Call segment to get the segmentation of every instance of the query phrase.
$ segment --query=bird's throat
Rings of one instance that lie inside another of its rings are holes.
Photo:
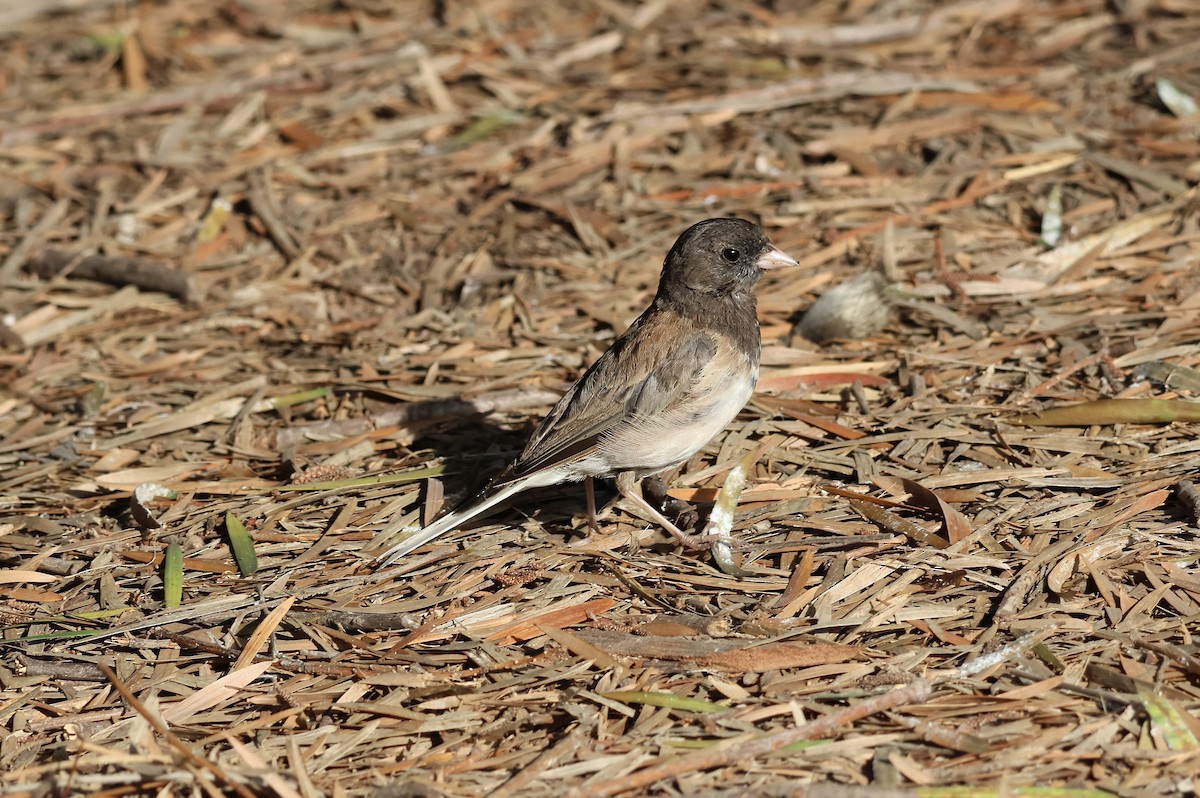
[[[658,296],[654,304],[674,312],[703,328],[728,337],[756,365],[759,359],[760,335],[756,312],[756,299],[752,292],[742,292],[715,294],[691,290],[670,292],[669,297]]]

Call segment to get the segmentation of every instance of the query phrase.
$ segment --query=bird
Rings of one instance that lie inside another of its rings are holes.
[[[515,495],[534,488],[584,481],[590,526],[596,530],[593,478],[615,478],[619,494],[685,545],[695,548],[698,538],[680,530],[641,496],[639,479],[680,466],[722,431],[746,405],[757,380],[760,358],[760,337],[754,288],[764,270],[795,266],[797,262],[771,243],[759,225],[738,218],[713,218],[693,224],[680,235],[665,257],[657,290],[650,305],[568,390],[536,428],[518,457],[471,499],[422,528],[409,530],[376,559],[386,565],[472,520]]]

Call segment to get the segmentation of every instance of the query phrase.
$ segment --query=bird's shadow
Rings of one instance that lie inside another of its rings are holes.
[[[427,425],[412,442],[413,451],[429,452],[444,465],[445,472],[440,478],[445,492],[438,515],[457,509],[474,499],[495,476],[517,457],[535,427],[536,419],[513,427],[498,426],[485,415],[476,415]],[[526,516],[536,515],[541,521],[553,523],[556,528],[573,526],[572,519],[583,518],[585,503],[583,486],[575,482],[524,491],[462,526],[467,529],[499,519],[514,518],[514,507]],[[602,482],[596,482],[596,497],[599,507],[616,493]],[[421,500],[423,506],[429,489],[423,485]],[[434,517],[423,518],[423,523],[433,522]]]
[[[444,465],[444,473],[440,478],[444,491],[443,501],[436,516],[423,518],[422,523],[430,523],[437,517],[467,505],[485,489],[490,481],[518,456],[535,428],[537,419],[511,427],[497,426],[487,415],[479,414],[424,424],[410,447],[416,452],[429,452]],[[586,500],[582,483],[567,483],[523,491],[461,526],[466,529],[507,519],[513,521],[521,517],[535,517],[549,528],[570,535],[587,535]],[[688,503],[668,497],[666,484],[656,477],[648,477],[643,482],[643,495],[685,528],[694,527],[704,514]],[[619,496],[612,479],[596,479],[594,484],[597,511],[602,517],[606,507]],[[424,484],[420,501],[423,508],[427,497],[428,483]]]

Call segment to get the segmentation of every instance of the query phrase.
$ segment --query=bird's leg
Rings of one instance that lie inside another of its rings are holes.
[[[595,500],[594,483],[593,478],[589,476],[584,479],[584,487],[587,515],[588,526],[592,534],[600,535]]]
[[[654,506],[658,507],[662,513],[675,521],[676,525],[682,528],[694,528],[699,518],[699,514],[694,506],[687,502],[670,496],[667,483],[658,476],[649,476],[641,479],[641,492],[644,498]]]
[[[694,549],[704,548],[714,542],[723,540],[729,542],[725,536],[698,535],[687,533],[681,530],[643,497],[640,487],[633,472],[623,472],[616,477],[616,483],[619,493],[670,534],[685,548]]]

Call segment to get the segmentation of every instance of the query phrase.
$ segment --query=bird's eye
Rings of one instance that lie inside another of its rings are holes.
[[[728,263],[735,263],[740,259],[741,255],[738,249],[730,247],[723,249],[721,255]]]

